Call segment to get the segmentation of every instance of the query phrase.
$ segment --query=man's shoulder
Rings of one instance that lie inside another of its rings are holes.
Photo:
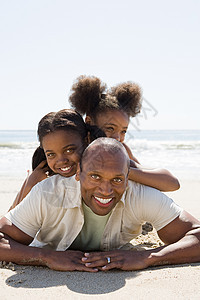
[[[132,198],[137,199],[146,198],[154,196],[158,197],[162,197],[162,192],[152,187],[147,186],[130,180],[128,180],[128,186],[127,184],[126,194],[125,198]]]
[[[142,191],[145,191],[143,190],[147,191],[152,188],[150,187],[137,182],[130,180],[128,180],[127,191],[132,192],[136,195],[140,195]]]
[[[46,179],[40,183],[36,187],[43,196],[44,199],[52,205],[56,205],[64,207],[69,207],[78,205],[80,201],[80,184],[77,180],[76,182],[75,176],[69,177],[64,177],[60,175],[57,174],[50,177]]]
[[[46,189],[50,191],[50,190],[59,189],[63,187],[64,189],[66,186],[71,187],[77,188],[79,187],[79,183],[76,181],[75,176],[69,177],[65,177],[58,174],[56,174],[42,181],[37,186],[43,190],[47,190]]]

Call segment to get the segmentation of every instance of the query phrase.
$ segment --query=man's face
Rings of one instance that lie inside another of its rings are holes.
[[[92,211],[98,215],[105,215],[109,213],[115,206],[120,200],[126,188],[127,183],[128,179],[128,172],[127,159],[124,153],[120,151],[114,153],[110,153],[103,151],[93,151],[87,155],[82,164],[82,170],[77,175],[77,180],[80,180],[82,197],[84,202]]]

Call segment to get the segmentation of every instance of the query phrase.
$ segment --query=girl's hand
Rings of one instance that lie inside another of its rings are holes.
[[[30,189],[39,182],[47,178],[50,171],[50,170],[47,164],[47,163],[46,159],[45,161],[42,161],[34,170],[30,175],[27,180],[27,185]]]
[[[9,209],[9,211],[18,205],[26,196],[37,183],[47,178],[50,170],[47,164],[46,160],[44,161],[42,161],[34,170],[31,174],[31,175],[27,177],[22,186],[20,191],[17,195],[12,205]]]

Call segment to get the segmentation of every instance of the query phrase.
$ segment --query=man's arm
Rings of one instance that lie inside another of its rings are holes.
[[[126,150],[131,161],[132,160],[133,162],[137,162],[135,163],[140,164],[136,157],[134,156],[133,155],[131,149],[124,143],[122,143]]]
[[[95,268],[100,267],[104,270],[109,270],[114,268],[118,268],[124,270],[137,270],[146,268],[152,266],[198,262],[200,261],[200,222],[188,213],[183,211],[180,216],[158,231],[159,237],[168,245],[153,249],[142,251],[127,251],[119,250],[106,252],[90,253],[86,253],[82,259],[82,260],[88,268]],[[111,257],[111,263],[108,264],[107,257]]]
[[[27,246],[32,242],[33,238],[28,235],[15,226],[10,221],[3,217],[0,221],[0,261],[12,262],[18,264],[23,265],[46,266],[54,270],[63,271],[72,271],[74,270],[95,272],[99,270],[92,268],[88,269],[81,260],[83,253],[79,251],[56,251],[33,247]]]

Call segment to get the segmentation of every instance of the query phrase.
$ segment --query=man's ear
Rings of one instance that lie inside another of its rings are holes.
[[[92,125],[92,121],[91,117],[87,115],[85,119],[85,123]]]
[[[75,177],[75,178],[78,182],[80,179],[80,165],[78,162],[76,174]]]

